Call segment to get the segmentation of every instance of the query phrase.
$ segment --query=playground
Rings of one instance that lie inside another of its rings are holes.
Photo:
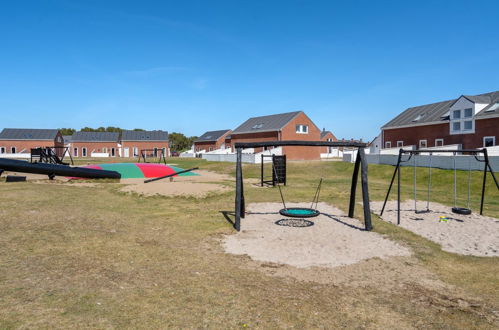
[[[157,328],[178,327],[189,324],[210,328],[265,328],[288,327],[312,328],[324,323],[334,327],[383,328],[492,328],[498,325],[499,285],[497,256],[479,256],[450,249],[445,242],[426,236],[409,225],[430,224],[451,238],[462,226],[471,236],[479,215],[482,172],[472,171],[470,208],[474,213],[458,221],[438,222],[442,211],[452,218],[454,171],[434,169],[430,213],[417,215],[426,217],[424,221],[411,221],[416,215],[406,211],[413,208],[413,171],[403,170],[401,177],[402,216],[400,225],[376,215],[385,197],[394,166],[369,165],[369,190],[372,211],[372,231],[365,230],[361,181],[359,177],[353,218],[348,216],[354,164],[339,162],[288,162],[286,185],[281,187],[287,207],[310,207],[321,176],[323,180],[317,208],[323,214],[305,219],[284,217],[278,213],[283,207],[278,187],[263,188],[253,183],[260,181],[260,165],[242,164],[246,215],[241,221],[241,232],[236,232],[229,221],[234,221],[236,164],[208,162],[202,160],[171,158],[166,162],[180,169],[201,168],[195,174],[143,184],[144,178],[92,180],[49,179],[45,176],[18,183],[0,182],[2,205],[0,212],[1,243],[0,266],[4,270],[0,276],[0,328],[39,327]],[[134,186],[185,184],[207,184],[224,188],[201,194],[161,194],[122,190]],[[491,179],[486,184],[483,221],[489,221],[485,230],[493,234],[499,217],[499,196]],[[466,205],[468,172],[457,171],[459,205]],[[417,168],[420,207],[425,207],[427,168]],[[384,215],[395,215],[393,194]],[[497,237],[489,236],[489,246],[498,246]]]

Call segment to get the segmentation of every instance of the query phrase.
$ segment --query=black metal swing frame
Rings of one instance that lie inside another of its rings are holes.
[[[489,171],[499,191],[499,184],[490,164],[487,148],[482,149],[472,149],[450,150],[436,150],[430,149],[408,150],[400,149],[396,165],[380,214],[381,217],[384,212],[390,193],[396,177],[397,177],[397,224],[400,225],[400,219],[401,187],[401,164],[409,161],[414,156],[418,154],[425,153],[431,154],[432,153],[455,153],[465,153],[474,157],[479,162],[484,163],[482,188],[481,192],[480,215],[483,215],[483,210],[487,173]],[[464,212],[460,214],[467,214],[469,210],[464,208],[459,208],[455,206],[452,210],[455,213]],[[479,153],[483,155],[483,159],[478,158]],[[407,159],[401,159],[405,155],[409,155]]]
[[[368,183],[368,167],[364,149],[367,147],[367,143],[335,141],[296,141],[275,141],[259,142],[235,143],[236,155],[236,185],[235,208],[235,215],[234,228],[239,232],[241,228],[241,218],[245,218],[245,203],[243,182],[242,159],[242,150],[248,148],[274,147],[285,146],[311,146],[344,147],[357,148],[357,154],[352,177],[348,217],[353,218],[354,216],[356,191],[359,173],[360,171],[361,180],[365,229],[368,231],[372,230],[371,214],[369,198]]]

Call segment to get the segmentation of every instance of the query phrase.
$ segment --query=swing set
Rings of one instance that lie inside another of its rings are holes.
[[[472,159],[484,164],[483,173],[483,178],[481,194],[480,215],[482,215],[484,202],[487,173],[489,171],[499,191],[499,184],[491,167],[488,156],[487,149],[482,149],[445,150],[432,150],[428,149],[410,150],[400,149],[395,169],[384,201],[380,216],[382,216],[386,206],[396,176],[397,178],[397,224],[400,224],[401,178],[401,164],[407,163],[413,158],[413,168],[414,212],[417,214],[427,213],[431,212],[430,207],[432,180],[432,161],[433,153],[453,153],[454,183],[454,205],[451,210],[454,214],[469,215],[473,212],[470,210],[471,188],[471,183]],[[417,209],[417,156],[421,156],[422,152],[429,154],[428,169],[428,179],[426,208],[421,210]],[[465,153],[469,155],[468,162],[468,180],[467,202],[466,207],[458,207],[457,184],[457,172],[456,155]],[[409,155],[405,159],[402,157]],[[484,158],[479,158],[480,155]]]
[[[234,228],[238,231],[240,231],[241,218],[245,218],[245,204],[243,184],[242,163],[242,150],[248,148],[274,147],[287,146],[316,146],[339,147],[350,147],[357,148],[357,155],[353,172],[351,186],[349,210],[348,217],[354,218],[355,200],[357,182],[360,171],[361,173],[361,180],[364,214],[365,230],[370,231],[372,228],[368,187],[367,161],[365,157],[365,143],[336,141],[268,141],[261,142],[235,143],[236,155],[236,184],[235,215]],[[309,218],[318,216],[320,212],[317,208],[323,181],[321,177],[310,208],[287,207],[280,185],[277,183],[283,207],[279,212],[283,216],[295,218]],[[276,181],[279,182],[279,177],[275,167],[273,171],[277,176]]]

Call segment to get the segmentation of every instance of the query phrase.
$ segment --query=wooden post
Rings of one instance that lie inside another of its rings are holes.
[[[236,185],[235,208],[235,221],[234,226],[237,231],[240,231],[241,214],[242,206],[242,189],[241,180],[242,172],[241,161],[242,151],[239,147],[236,150],[237,157],[236,155]]]
[[[261,155],[261,187],[265,186],[264,185],[264,157],[262,153]]]
[[[364,148],[358,148],[358,154],[360,159],[361,165],[361,180],[363,200],[364,217],[365,225],[365,229],[368,231],[372,230],[371,211],[370,206],[368,186],[368,166]]]
[[[359,152],[357,152],[357,153],[352,179],[351,188],[350,201],[349,208],[349,212],[348,216],[351,218],[355,217],[354,216],[355,202],[356,193],[356,189],[358,177],[359,170],[361,161]]]

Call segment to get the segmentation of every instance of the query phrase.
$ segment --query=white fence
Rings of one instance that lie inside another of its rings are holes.
[[[17,159],[30,159],[30,153],[2,153],[1,155],[0,153],[0,158]]]
[[[245,163],[261,164],[261,155],[282,155],[282,147],[276,147],[278,148],[271,149],[258,153],[253,153],[255,149],[244,149],[242,152],[242,162]],[[236,162],[236,154],[234,153],[227,154],[213,153],[202,153],[202,158],[208,161],[231,162]],[[272,159],[268,158],[263,161],[270,162]]]
[[[431,157],[431,166],[435,168],[446,169],[454,169],[454,156],[449,156],[435,155],[431,156],[427,155],[418,155],[414,158],[414,155],[409,162],[401,163],[401,166],[414,166],[414,159],[416,160],[416,166],[421,167],[429,167]],[[473,156],[463,155],[459,155],[455,157],[456,167],[459,170],[468,170],[471,166],[471,170],[483,170],[484,166],[484,162],[478,162]],[[367,154],[366,158],[369,164],[375,164],[396,165],[397,163],[398,155]],[[499,156],[489,156],[489,162],[494,172],[499,171]],[[409,155],[404,155],[402,159],[407,159]],[[478,156],[480,160],[484,157]]]

